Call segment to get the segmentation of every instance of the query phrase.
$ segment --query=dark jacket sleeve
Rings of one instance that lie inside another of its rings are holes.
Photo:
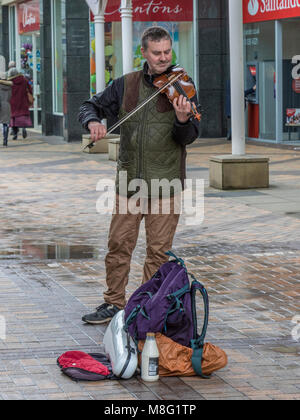
[[[102,92],[95,95],[90,99],[84,102],[81,106],[79,112],[78,119],[79,121],[85,129],[88,129],[88,123],[91,121],[97,121],[101,123],[102,120],[109,118],[114,119],[118,117],[119,111],[121,107],[123,99],[124,85],[124,76],[115,80]]]
[[[198,138],[199,134],[200,126],[200,122],[193,117],[192,117],[185,123],[180,123],[176,118],[176,120],[173,127],[173,139],[178,143],[184,146],[192,143]],[[198,99],[196,94],[191,100],[193,102],[198,106]]]

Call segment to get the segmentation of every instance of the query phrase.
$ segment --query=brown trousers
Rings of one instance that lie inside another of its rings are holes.
[[[143,218],[145,219],[146,241],[146,257],[144,265],[142,283],[147,282],[163,263],[167,262],[169,258],[165,253],[172,248],[173,238],[176,230],[180,215],[178,210],[174,209],[174,196],[170,200],[170,210],[169,214],[163,214],[162,208],[163,200],[157,198],[157,206],[159,206],[159,214],[152,214],[149,199],[144,200],[140,210],[136,215],[129,212],[126,214],[119,214],[120,203],[118,199],[127,201],[127,198],[117,196],[115,211],[112,217],[109,234],[108,248],[109,250],[105,258],[106,272],[106,281],[108,289],[104,293],[104,301],[123,309],[126,304],[125,293],[129,275],[131,258],[137,242],[141,222]]]

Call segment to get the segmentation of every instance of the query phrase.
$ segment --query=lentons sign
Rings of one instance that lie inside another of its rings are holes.
[[[243,0],[243,17],[244,23],[250,23],[262,21],[283,19],[287,18],[300,17],[300,0]]]
[[[193,0],[132,0],[133,21],[140,21],[162,22],[169,21],[173,22],[184,21],[193,21]],[[108,22],[121,21],[120,10],[120,0],[109,0],[105,12],[105,20]]]
[[[40,30],[40,7],[39,0],[29,0],[31,1],[24,2],[17,5],[18,26],[19,34]]]

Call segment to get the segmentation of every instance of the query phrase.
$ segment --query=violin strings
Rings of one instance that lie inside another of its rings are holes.
[[[176,89],[178,93],[182,94],[188,101],[192,106],[193,108],[193,105],[190,99],[187,95],[183,88],[182,87],[179,82],[175,82],[174,84]]]
[[[110,128],[107,132],[106,135],[110,134],[111,133],[128,119],[145,105],[149,102],[162,91],[165,89],[170,85],[178,83],[177,81],[181,76],[181,74],[179,74],[175,76],[174,80],[169,80],[159,89],[155,92],[148,98],[140,103],[134,110],[130,112],[126,115],[120,120],[112,126]],[[86,148],[92,148],[96,141],[92,141],[91,143],[86,146],[85,146],[83,150]],[[179,84],[180,88],[182,87]]]
[[[138,105],[134,110],[126,115],[120,120],[116,123],[108,130],[107,135],[109,134],[117,128],[124,122],[145,105],[149,102],[163,90],[169,86],[169,85],[177,83],[177,81],[173,82],[174,81],[167,81],[159,90],[155,92],[149,97]],[[177,75],[175,80],[179,79],[180,75]]]
[[[193,113],[195,117],[198,113],[197,108],[193,102],[190,99],[178,81],[177,80],[174,84],[175,87],[178,93],[182,94],[187,99],[191,106],[192,110],[192,115]]]
[[[177,91],[179,93],[186,97],[187,97],[186,93],[179,83],[180,82],[175,82],[174,84]]]

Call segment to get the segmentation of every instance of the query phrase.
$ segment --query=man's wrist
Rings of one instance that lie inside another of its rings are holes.
[[[189,116],[188,115],[187,119],[184,120],[184,121],[180,119],[177,117],[176,116],[177,123],[182,124],[180,125],[184,125],[188,123],[189,121],[190,123],[191,117]]]

